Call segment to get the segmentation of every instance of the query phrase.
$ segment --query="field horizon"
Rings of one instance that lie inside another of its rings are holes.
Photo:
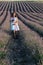
[[[43,0],[21,0],[24,1],[32,1],[43,2]],[[22,1],[20,0],[0,0],[1,1]]]

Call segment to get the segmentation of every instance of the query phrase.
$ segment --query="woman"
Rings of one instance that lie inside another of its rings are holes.
[[[20,28],[19,30],[18,19],[15,12],[13,15],[12,13],[11,20],[11,30],[14,34],[14,38],[15,37],[18,35]]]
[[[14,35],[16,38],[19,34],[19,30],[20,30],[18,23],[18,17],[17,19],[16,13],[13,14],[14,20]]]

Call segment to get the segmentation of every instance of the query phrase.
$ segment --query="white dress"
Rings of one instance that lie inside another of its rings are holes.
[[[13,17],[15,18],[11,18],[11,25],[10,23],[11,27],[11,30],[15,31],[13,30],[18,31],[21,29],[19,29],[19,25],[17,23],[15,24],[16,21],[18,21],[17,17]],[[13,20],[13,21],[12,22],[12,20]]]

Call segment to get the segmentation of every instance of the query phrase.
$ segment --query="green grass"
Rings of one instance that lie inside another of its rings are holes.
[[[6,44],[2,41],[0,41],[0,65],[7,65],[2,61],[5,59],[6,53],[4,49],[4,48]]]
[[[6,54],[5,51],[0,51],[0,59],[1,59],[5,58]]]
[[[0,41],[0,48],[3,48],[4,47],[4,43]]]
[[[5,45],[1,40],[0,43],[0,59],[3,59],[4,58],[6,54],[5,51],[3,51]],[[2,50],[1,51],[1,49],[2,49]]]

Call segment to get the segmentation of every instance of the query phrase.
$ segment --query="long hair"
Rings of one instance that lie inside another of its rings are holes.
[[[13,17],[13,13],[11,13],[11,17]]]

